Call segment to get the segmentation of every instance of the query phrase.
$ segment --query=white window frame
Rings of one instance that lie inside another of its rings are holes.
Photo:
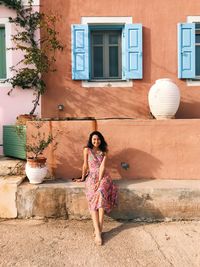
[[[132,17],[81,17],[81,24],[85,24],[90,25],[90,24],[95,25],[104,25],[113,24],[111,25],[120,24],[132,24]],[[133,85],[132,79],[127,81],[101,81],[82,81],[82,87],[132,87]]]
[[[10,69],[13,65],[12,58],[12,50],[10,49],[9,51],[7,48],[11,48],[12,46],[12,43],[11,38],[12,40],[11,33],[11,23],[10,23],[8,18],[0,18],[0,26],[6,27],[5,28],[5,33],[6,39],[5,37],[6,46],[6,79],[0,79],[0,87],[9,87],[12,85],[9,83],[1,83],[7,79],[12,77],[12,73]]]
[[[200,16],[187,16],[187,22],[190,23],[194,23],[199,22],[200,24]],[[187,79],[187,86],[200,86],[200,81],[198,80]]]

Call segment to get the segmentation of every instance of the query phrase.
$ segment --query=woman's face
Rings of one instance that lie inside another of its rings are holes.
[[[94,135],[93,134],[92,138],[91,142],[92,140],[92,145],[96,148],[98,148],[100,146],[101,142],[100,138],[96,135]]]

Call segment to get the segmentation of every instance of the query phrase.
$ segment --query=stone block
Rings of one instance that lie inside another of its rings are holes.
[[[24,177],[25,176],[13,176],[9,177],[5,176],[4,177],[0,177],[0,218],[16,218],[17,216],[17,209],[16,202],[17,188],[19,184],[23,181]]]

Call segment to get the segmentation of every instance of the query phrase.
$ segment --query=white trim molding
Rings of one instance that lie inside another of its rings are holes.
[[[11,71],[10,67],[11,68],[13,64],[12,59],[12,50],[10,49],[9,50],[6,48],[11,48],[12,47],[11,34],[11,23],[10,23],[8,18],[0,18],[0,25],[5,27],[5,32],[6,52],[6,77],[7,75],[6,79],[11,78],[12,74]],[[0,83],[0,88],[1,87],[10,87],[10,84],[8,83]],[[3,81],[4,81],[4,79],[0,79],[0,82]]]
[[[121,24],[121,25],[126,24],[132,24],[132,17],[118,17],[114,16],[112,17],[81,17],[81,24],[85,24],[106,25],[110,24],[114,25]],[[111,81],[113,82],[107,81],[98,81],[100,82],[92,81],[82,81],[82,87],[131,87],[133,86],[133,82],[129,80],[127,81]]]
[[[40,0],[33,0],[33,6],[39,6],[40,4]],[[22,2],[24,5],[28,5],[28,0],[22,0]]]
[[[116,81],[110,82],[108,81],[109,82],[101,81],[103,82],[98,81],[100,82],[92,81],[82,81],[82,86],[85,87],[132,87],[132,81]]]
[[[196,22],[200,22],[200,16],[187,16],[187,22],[190,23]]]
[[[132,17],[81,17],[81,24],[131,24],[132,22]]]
[[[187,16],[187,22],[190,23],[200,22],[200,16]],[[195,80],[189,79],[187,79],[187,86],[200,86],[200,80],[197,80],[193,79]]]

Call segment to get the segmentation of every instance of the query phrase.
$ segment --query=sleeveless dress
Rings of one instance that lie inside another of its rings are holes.
[[[104,156],[103,152],[97,153],[91,150],[93,149],[88,148],[88,158],[89,174],[86,179],[85,185],[86,191],[86,196],[88,203],[90,212],[91,211],[95,211],[99,209],[99,208],[103,208],[107,214],[108,213],[109,213],[113,207],[117,205],[117,187],[113,183],[108,172],[105,169],[105,172],[103,176],[99,186],[97,190],[95,192],[95,186],[98,181],[99,177],[99,169]]]

